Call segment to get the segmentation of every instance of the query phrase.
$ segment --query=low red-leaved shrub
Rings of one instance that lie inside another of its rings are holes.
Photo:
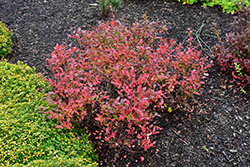
[[[222,71],[231,70],[232,72],[232,76],[237,80],[237,84],[241,87],[243,88],[248,84],[250,83],[250,6],[246,8],[243,4],[241,11],[237,12],[237,16],[235,16],[235,20],[233,26],[236,32],[232,32],[226,35],[226,47],[219,36],[218,32],[216,32],[220,43],[216,45],[213,49],[214,54],[218,62],[222,67],[221,69]]]
[[[205,77],[202,75],[211,64],[204,65],[208,58],[201,57],[201,51],[196,51],[191,45],[183,51],[181,44],[177,45],[172,38],[169,42],[164,39],[156,35],[162,33],[166,30],[164,26],[160,27],[158,23],[149,23],[144,15],[144,20],[140,22],[136,22],[130,27],[125,27],[118,21],[113,20],[104,24],[100,24],[95,30],[89,31],[79,29],[75,30],[73,34],[68,36],[78,41],[78,47],[57,44],[48,61],[49,65],[54,75],[54,79],[49,79],[50,84],[54,87],[54,91],[47,95],[47,99],[51,104],[56,106],[54,111],[50,110],[48,114],[52,118],[58,120],[61,124],[57,127],[64,128],[72,128],[78,124],[84,124],[86,127],[90,121],[95,123],[100,129],[96,131],[99,135],[99,139],[103,138],[110,143],[110,147],[119,147],[131,149],[138,146],[146,150],[156,144],[150,140],[150,136],[158,133],[161,128],[151,123],[154,117],[160,115],[157,111],[164,111],[171,112],[182,105],[186,103],[188,98],[194,94],[197,94],[201,84],[205,84],[200,80]]]

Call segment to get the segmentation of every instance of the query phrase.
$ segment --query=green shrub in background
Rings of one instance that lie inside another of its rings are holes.
[[[197,0],[178,0],[179,2],[183,2],[184,4],[188,4],[192,5],[193,3],[197,3],[199,1]]]
[[[248,6],[250,5],[250,0],[200,0],[200,1],[203,5],[204,7],[209,6],[211,7],[217,5],[221,6],[223,10],[223,12],[234,14],[235,12],[240,10],[242,6],[243,3],[243,1],[245,5]],[[197,0],[177,0],[180,2],[182,1],[184,3],[191,4],[196,3],[199,1]]]
[[[88,137],[82,130],[71,130],[55,129],[55,122],[48,120],[46,116],[38,112],[37,107],[42,106],[47,108],[48,102],[43,99],[50,89],[47,83],[39,74],[35,74],[33,69],[21,62],[16,65],[8,63],[5,60],[0,62],[0,166],[26,166],[56,166],[61,164],[61,166],[85,166],[92,167],[97,166],[96,161],[97,157],[94,153],[92,142],[89,142]]]
[[[222,7],[223,8],[223,12],[234,14],[235,12],[240,10],[242,6],[243,2],[246,6],[249,6],[250,4],[250,0],[201,0],[203,4],[204,7],[208,6],[212,7],[210,6],[218,5]]]
[[[0,58],[3,57],[4,57],[9,54],[10,54],[12,49],[13,45],[11,38],[13,34],[11,33],[7,27],[5,27],[5,24],[0,21]]]
[[[108,13],[110,10],[110,5],[112,8],[119,9],[121,5],[121,0],[99,0],[100,9],[102,13],[103,16],[107,17]]]

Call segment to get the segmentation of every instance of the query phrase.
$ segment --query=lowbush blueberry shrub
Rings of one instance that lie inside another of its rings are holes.
[[[226,35],[226,47],[219,36],[219,32],[216,32],[220,43],[216,45],[213,49],[214,55],[221,66],[221,70],[224,71],[228,70],[232,71],[232,75],[235,79],[240,87],[243,88],[250,83],[250,7],[246,7],[243,5],[242,9],[239,11],[237,16],[235,16],[235,20],[233,26],[236,32],[232,32]]]
[[[68,35],[78,43],[78,46],[74,46],[65,44],[55,46],[55,49],[48,60],[49,66],[53,73],[54,79],[48,79],[49,83],[54,87],[54,91],[47,94],[47,99],[51,104],[56,106],[55,110],[51,110],[47,113],[49,117],[58,120],[60,123],[59,128],[71,128],[83,126],[87,128],[90,122],[96,124],[100,129],[96,131],[99,135],[98,138],[103,139],[109,143],[111,147],[119,147],[128,149],[139,148],[147,149],[154,146],[155,142],[150,140],[150,136],[159,133],[161,128],[151,123],[156,116],[161,116],[159,111],[166,112],[171,112],[184,105],[188,106],[187,101],[193,94],[198,94],[199,89],[204,82],[200,80],[204,78],[203,73],[210,67],[211,63],[206,63],[208,59],[201,56],[201,51],[197,51],[191,46],[191,36],[189,40],[190,44],[185,50],[171,38],[168,43],[167,40],[158,36],[167,29],[163,26],[159,26],[158,22],[148,22],[144,14],[144,20],[140,22],[136,22],[130,27],[125,27],[118,21],[113,20],[100,25],[94,30],[90,31],[78,29],[74,31],[73,35]]]

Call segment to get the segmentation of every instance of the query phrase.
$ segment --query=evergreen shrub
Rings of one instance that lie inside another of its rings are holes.
[[[46,166],[46,164],[60,163],[64,166],[72,166],[72,164],[79,164],[79,166],[86,166],[88,165],[97,166],[96,161],[97,157],[94,153],[93,144],[88,139],[88,137],[83,130],[73,130],[55,129],[55,122],[54,122],[41,113],[39,113],[37,108],[40,106],[48,107],[49,106],[47,101],[43,99],[47,93],[51,90],[44,78],[38,74],[35,74],[33,69],[21,62],[16,65],[8,63],[6,61],[0,61],[0,166],[23,166],[33,166],[27,164],[44,164],[42,166]]]
[[[0,58],[6,57],[6,55],[10,54],[13,46],[12,39],[11,40],[12,35],[13,35],[5,25],[5,24],[0,21]]]

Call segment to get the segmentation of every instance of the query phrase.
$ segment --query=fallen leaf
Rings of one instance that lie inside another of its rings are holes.
[[[224,85],[219,86],[224,89],[226,89],[226,86]]]

